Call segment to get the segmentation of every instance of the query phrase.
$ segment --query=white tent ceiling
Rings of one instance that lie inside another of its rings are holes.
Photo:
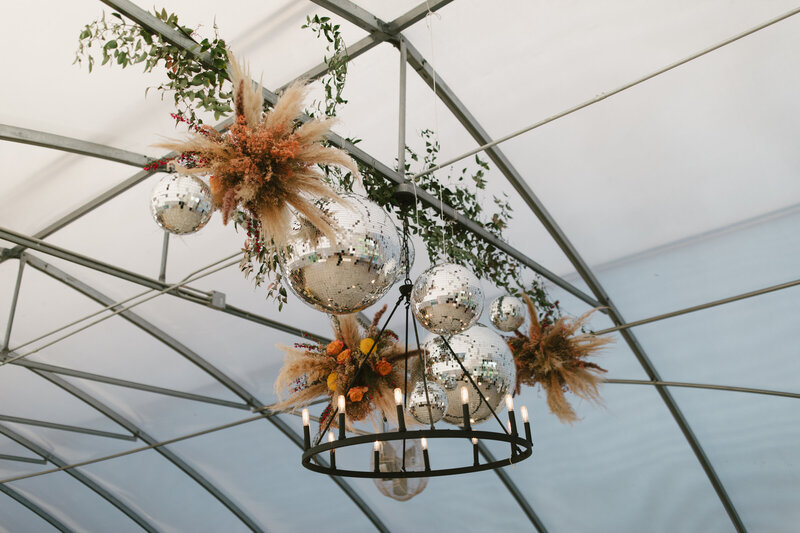
[[[535,419],[535,457],[503,471],[433,479],[422,494],[404,504],[382,497],[369,480],[348,480],[345,488],[300,467],[300,451],[287,435],[301,431],[297,417],[281,415],[86,466],[0,484],[0,531],[276,531],[459,530],[791,532],[800,520],[800,410],[798,286],[632,328],[637,344],[615,332],[616,343],[599,360],[613,382],[603,386],[605,409],[579,403],[580,423],[565,427],[547,411],[542,394],[530,389],[522,394]],[[590,295],[601,285],[621,316],[632,321],[795,280],[800,272],[800,153],[796,148],[800,78],[795,59],[800,43],[800,17],[795,15],[499,146],[564,233],[550,232],[494,164],[485,198],[507,192],[514,208],[508,243]],[[264,406],[275,400],[272,384],[282,361],[275,344],[295,342],[297,336],[264,325],[271,320],[329,336],[328,318],[293,299],[281,313],[233,267],[191,283],[192,289],[223,292],[234,314],[165,295],[29,356],[27,368],[13,363],[0,368],[0,481],[172,439],[249,417],[247,400]],[[427,2],[437,11],[402,32],[492,139],[609,92],[799,7],[788,0],[485,2]],[[15,304],[19,260],[0,262],[0,335],[14,316],[7,344],[11,348],[143,290],[159,273],[163,235],[148,214],[148,201],[157,173],[51,233],[41,231],[141,171],[134,166],[17,142],[0,142],[0,230],[38,238],[75,254],[67,257],[30,249]],[[25,128],[157,157],[159,136],[176,136],[170,102],[144,90],[160,79],[133,69],[97,68],[91,74],[72,64],[79,30],[109,7],[93,0],[33,0],[3,5],[6,84],[0,85],[0,129]],[[163,6],[206,35],[215,21],[221,34],[273,91],[321,62],[325,46],[301,27],[307,15],[326,14],[339,22],[349,45],[367,37],[350,2],[168,0]],[[337,133],[362,139],[363,150],[391,168],[397,147],[399,53],[385,41],[352,61]],[[419,148],[418,130],[436,129],[445,160],[480,145],[453,111],[409,68],[407,120],[410,144]],[[166,280],[170,283],[239,249],[241,237],[215,217],[201,233],[170,239]],[[387,23],[418,7],[416,2],[357,1],[359,6]],[[662,381],[782,391],[787,397],[730,390],[651,385],[653,368]],[[588,305],[555,286],[549,290],[569,314],[582,314]],[[7,416],[90,429],[91,434],[8,421]],[[591,323],[596,331],[615,324],[599,312]],[[418,245],[415,275],[428,265]],[[115,275],[98,270],[98,262],[110,264]],[[198,356],[221,372],[201,368]],[[500,293],[485,283],[488,299]]]

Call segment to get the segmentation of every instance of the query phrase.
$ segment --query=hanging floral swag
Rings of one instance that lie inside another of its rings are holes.
[[[378,425],[384,418],[393,424],[397,424],[397,419],[393,392],[395,388],[403,389],[405,381],[404,376],[405,346],[401,345],[396,334],[387,328],[379,338],[378,324],[386,309],[385,305],[375,316],[371,324],[365,328],[360,326],[355,315],[333,316],[332,320],[335,338],[328,344],[297,343],[293,347],[278,346],[285,354],[284,364],[275,382],[275,390],[280,400],[274,408],[280,410],[296,410],[319,398],[329,398],[330,402],[322,414],[321,427],[325,425],[340,395],[346,393],[346,412],[349,430],[352,422],[369,420]],[[353,386],[347,389],[354,377],[359,363],[368,354]],[[418,351],[409,351],[409,370]],[[337,428],[336,417],[331,425]]]
[[[575,319],[562,317],[552,322],[548,320],[540,323],[535,305],[527,295],[523,295],[529,312],[530,324],[527,336],[517,330],[507,341],[515,360],[517,373],[516,394],[520,393],[521,385],[533,386],[540,385],[546,394],[548,407],[562,422],[571,423],[577,421],[578,417],[566,397],[566,392],[570,392],[583,399],[602,405],[598,387],[606,370],[587,359],[597,353],[601,348],[610,343],[613,339],[582,332],[584,327],[593,310]]]

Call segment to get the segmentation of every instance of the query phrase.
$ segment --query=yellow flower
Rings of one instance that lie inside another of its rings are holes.
[[[338,374],[334,372],[328,376],[327,381],[327,385],[330,390],[335,391],[336,391],[336,385],[338,378]]]
[[[346,349],[342,351],[337,355],[337,363],[341,365],[347,364],[349,362],[351,355],[351,351],[350,349]]]
[[[374,344],[374,340],[373,339],[368,337],[369,338],[364,338],[360,343],[360,349],[363,354],[367,354],[372,348]]]

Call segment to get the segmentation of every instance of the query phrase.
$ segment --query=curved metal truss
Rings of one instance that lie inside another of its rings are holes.
[[[495,146],[485,151],[541,222],[568,258],[591,291],[589,295],[486,232],[445,205],[444,213],[541,275],[592,306],[604,306],[615,325],[647,374],[649,381],[634,382],[654,386],[682,432],[715,490],[735,529],[740,532],[746,531],[737,511],[693,431],[667,388],[671,386],[704,386],[663,381],[641,345],[594,274],[547,210],[500,149]],[[60,376],[65,375],[242,409],[260,409],[264,405],[242,386],[174,338],[130,311],[124,311],[121,316],[168,346],[199,367],[241,399],[241,404],[24,360],[16,362],[89,405],[130,433],[130,438],[137,438],[149,444],[157,444],[156,439],[87,392]],[[436,94],[479,144],[487,144],[491,138],[451,89],[433,70],[422,55],[405,38],[400,32],[453,0],[426,1],[388,24],[347,0],[312,0],[317,4],[369,32],[368,36],[347,48],[351,60],[386,41],[401,47],[409,64],[429,86],[436,85]],[[114,304],[110,298],[38,258],[23,253],[30,246],[38,246],[43,239],[154,174],[150,171],[140,171],[118,185],[38,232],[27,240],[20,240],[15,248],[2,251],[0,262],[10,258],[20,258],[20,269],[3,347],[3,357],[9,356],[8,340],[24,265],[28,264],[104,305]],[[144,156],[83,141],[0,125],[0,139],[31,144],[138,166],[149,160]],[[164,24],[128,0],[100,0],[109,6],[180,47],[190,51],[195,47],[193,42]],[[262,531],[261,527],[217,487],[166,447],[159,446],[154,449],[218,499],[252,531]],[[219,307],[197,292],[179,290],[169,293],[291,334],[303,334],[300,330],[227,305]],[[70,467],[65,471],[119,509],[145,530],[156,531],[155,527],[96,482]],[[153,288],[165,288],[163,283],[73,254],[65,259]],[[386,179],[400,183],[404,178],[363,151],[334,135],[329,141],[348,150],[361,162],[372,167]],[[529,502],[503,470],[496,470],[497,475],[534,526],[543,533],[546,529]],[[0,484],[0,491],[32,511],[60,531],[71,531],[68,527],[32,501],[7,485]],[[0,425],[0,432],[32,451],[44,460],[59,466],[68,466],[65,461],[7,427]],[[389,530],[375,512],[345,481],[334,477],[335,481],[380,531]],[[303,439],[279,417],[264,417],[299,447],[303,446]],[[789,393],[708,385],[704,387],[798,397]],[[316,78],[326,73],[327,65],[321,64],[304,74],[304,78]],[[420,201],[439,207],[439,200],[420,193]],[[496,460],[480,442],[478,451],[490,462]],[[273,103],[276,95],[265,90],[265,99]],[[621,383],[635,383],[631,380],[609,380]],[[800,12],[796,10],[771,23]],[[53,252],[45,246],[44,253]]]

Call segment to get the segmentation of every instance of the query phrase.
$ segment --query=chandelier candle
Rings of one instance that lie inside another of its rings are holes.
[[[473,445],[473,460],[474,466],[478,466],[479,464],[479,458],[478,439],[473,437],[471,440]]]
[[[427,440],[424,436],[421,440],[421,444],[423,452],[423,456],[425,471],[430,471],[430,464],[428,451],[427,446]]]
[[[345,439],[345,395],[339,395],[338,400],[338,409],[339,413],[338,417],[339,435],[340,441]]]
[[[470,418],[469,413],[469,392],[466,386],[461,386],[462,415],[464,422],[464,429],[468,431],[471,430]]]
[[[403,405],[403,395],[400,388],[394,388],[394,394],[396,405],[396,409],[398,420],[398,430],[402,432],[406,431],[404,412]]]
[[[302,409],[302,418],[304,437],[304,449],[310,449],[310,426],[309,413],[308,409]]]
[[[506,405],[508,413],[510,429],[512,435],[516,436],[518,434],[517,431],[516,421],[515,417],[513,399],[511,395],[507,394],[505,398]]]
[[[375,440],[374,445],[374,452],[373,450],[374,458],[374,472],[379,473],[380,471],[380,442]]]
[[[526,440],[532,441],[531,431],[531,427],[529,421],[528,411],[526,406],[521,406],[521,413],[523,421]]]
[[[330,464],[332,469],[336,469],[336,462],[335,449],[331,449],[329,453]],[[335,441],[334,436],[332,432],[328,432],[328,439],[331,444]]]

